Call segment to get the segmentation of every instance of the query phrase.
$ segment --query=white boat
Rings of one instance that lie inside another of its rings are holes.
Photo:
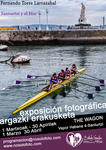
[[[6,45],[2,45],[1,43],[0,47],[0,51],[7,51],[8,50],[8,46]]]
[[[22,56],[21,54],[17,54],[15,57],[14,55],[11,61],[11,63],[28,63],[30,61],[30,57],[26,56]]]

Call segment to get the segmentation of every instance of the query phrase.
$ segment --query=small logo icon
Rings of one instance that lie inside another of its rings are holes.
[[[81,134],[79,133],[77,133],[69,132],[66,137],[66,142],[73,147],[77,147],[78,146],[82,143],[83,139]]]

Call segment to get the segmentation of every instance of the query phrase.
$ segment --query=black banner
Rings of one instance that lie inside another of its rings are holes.
[[[17,123],[10,125],[6,124],[4,125],[0,125],[0,138],[7,137],[20,136],[41,134],[51,133],[62,132],[71,131],[82,130],[91,129],[106,128],[106,113],[101,113],[103,114],[98,113],[100,114],[95,114],[81,115],[74,117],[76,118],[61,119],[49,121],[38,121],[34,122],[30,120],[30,121],[22,123]]]

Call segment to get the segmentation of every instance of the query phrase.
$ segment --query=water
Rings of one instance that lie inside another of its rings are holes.
[[[49,75],[55,72],[59,72],[61,68],[65,69],[68,65],[69,68],[74,63],[80,68],[86,67],[87,68],[86,73],[96,77],[98,78],[102,78],[106,80],[106,48],[105,44],[100,46],[31,46],[9,47],[9,50],[6,52],[0,52],[0,61],[8,59],[10,56],[14,55],[18,52],[20,52],[24,55],[30,56],[31,60],[32,61],[28,64],[18,65],[13,66],[10,64],[0,64],[0,114],[0,118],[7,118],[11,115],[13,110],[35,95],[40,92],[43,87],[47,85],[46,84],[45,81],[41,81],[46,79],[49,80],[49,77],[44,78],[46,77],[39,78],[39,84],[45,84],[45,85],[35,86],[29,86],[34,84],[37,85],[38,81],[34,80],[33,82],[25,82],[19,86],[16,86],[15,83],[16,80],[25,80],[23,81],[29,80],[26,78],[27,74],[36,75],[44,75],[49,74]],[[91,102],[98,102],[102,103],[105,102],[106,98],[106,87],[102,85],[102,89],[100,92],[96,92],[94,88],[89,86],[80,84],[81,83],[76,82],[78,89],[89,92],[93,92],[95,95],[94,99],[88,99],[86,94],[73,90],[71,91],[66,90],[62,93],[55,95],[49,96],[41,100],[26,109],[39,109],[43,107],[55,106],[59,106],[64,107],[64,105],[77,105],[88,104]],[[99,82],[81,78],[77,81],[81,81],[94,85],[99,85]],[[94,113],[106,112],[106,110],[104,109],[97,109],[95,110],[82,112],[85,114]],[[11,89],[8,91],[4,91],[1,89],[8,87]],[[77,114],[82,114],[81,112],[77,112]],[[75,85],[71,86],[74,87]],[[22,87],[25,86],[27,87]]]

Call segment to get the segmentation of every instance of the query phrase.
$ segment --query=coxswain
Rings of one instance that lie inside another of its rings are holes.
[[[62,69],[58,76],[59,82],[60,83],[64,81],[65,79],[65,71]]]
[[[65,76],[66,79],[70,77],[71,75],[71,71],[67,68],[66,67]]]
[[[56,86],[58,82],[58,78],[57,73],[54,73],[51,78],[50,83],[49,89],[51,89]]]
[[[71,74],[74,75],[77,73],[77,69],[76,64],[74,64],[72,65]]]

